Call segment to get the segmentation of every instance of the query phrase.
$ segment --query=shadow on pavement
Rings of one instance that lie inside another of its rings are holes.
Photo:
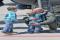
[[[53,31],[51,30],[45,30],[38,33],[60,33],[60,30]],[[18,34],[33,34],[35,33],[23,32],[15,32]]]

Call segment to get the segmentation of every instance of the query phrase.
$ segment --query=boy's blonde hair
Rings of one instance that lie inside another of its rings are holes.
[[[8,7],[7,9],[8,11],[12,11],[16,10],[16,7]]]

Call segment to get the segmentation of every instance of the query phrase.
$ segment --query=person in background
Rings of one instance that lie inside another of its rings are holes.
[[[5,22],[5,27],[4,27],[2,32],[5,33],[12,33],[13,31],[13,24],[16,20],[17,19],[16,10],[17,12],[16,7],[8,7],[7,9],[8,11],[4,19],[6,20],[4,20]]]

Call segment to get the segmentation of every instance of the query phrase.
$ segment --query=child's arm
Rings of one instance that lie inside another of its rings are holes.
[[[15,12],[15,19],[17,19],[17,16]]]
[[[55,21],[56,17],[55,18],[54,14],[50,13],[50,15],[48,12],[47,20],[40,23],[41,24],[50,24]]]
[[[16,13],[13,14],[16,14],[12,16],[14,16],[14,19],[12,20],[16,21],[17,17]]]
[[[6,19],[8,16],[8,14],[6,14],[4,19]]]

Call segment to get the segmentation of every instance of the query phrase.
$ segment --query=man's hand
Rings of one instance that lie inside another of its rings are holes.
[[[32,23],[32,26],[36,26],[40,25],[40,23]]]
[[[38,20],[38,18],[32,18],[32,20]]]

